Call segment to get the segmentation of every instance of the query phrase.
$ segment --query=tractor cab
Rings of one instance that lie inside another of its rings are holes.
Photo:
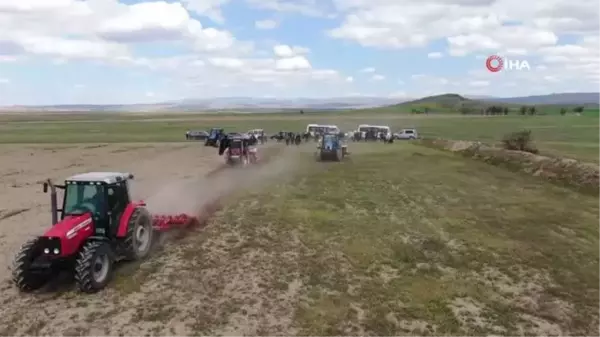
[[[240,137],[235,137],[230,139],[229,146],[229,156],[233,158],[236,158],[242,155],[243,155],[245,149],[244,146],[244,140]]]
[[[216,139],[224,133],[224,129],[220,128],[212,128],[209,132],[208,138],[211,139]]]
[[[87,214],[91,215],[97,235],[106,236],[115,236],[120,217],[131,200],[127,181],[134,178],[132,174],[115,172],[90,172],[72,176],[66,179],[64,185],[54,185],[50,180],[44,183],[44,193],[50,186],[51,194],[52,220],[53,226],[69,217],[76,217]],[[62,203],[62,208],[58,208],[56,188],[63,189],[64,193]]]
[[[317,148],[318,150],[316,155],[318,160],[322,161],[329,160],[341,161],[349,154],[347,151],[347,147],[340,138],[338,134],[333,134],[329,133],[324,135],[321,139]]]
[[[218,147],[220,142],[223,137],[224,133],[224,129],[222,128],[213,128],[209,130],[208,135],[205,142],[205,146],[209,146]]]
[[[329,150],[333,151],[337,150],[340,146],[340,140],[338,136],[334,134],[325,134],[322,139],[322,141],[320,145],[321,149],[325,150]]]

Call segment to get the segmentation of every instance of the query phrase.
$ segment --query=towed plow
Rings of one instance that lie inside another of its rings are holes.
[[[197,217],[182,213],[183,214],[171,215],[153,215],[152,220],[154,230],[159,232],[163,232],[168,231],[173,229],[177,229],[188,228],[188,227],[198,225],[199,221]]]

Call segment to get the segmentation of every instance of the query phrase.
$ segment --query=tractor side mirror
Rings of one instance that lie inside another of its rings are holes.
[[[46,193],[48,192],[48,184],[49,183],[45,182],[43,184],[43,192]]]

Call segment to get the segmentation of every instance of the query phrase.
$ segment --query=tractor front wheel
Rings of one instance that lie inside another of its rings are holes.
[[[112,275],[114,258],[111,247],[107,242],[97,241],[88,241],[83,247],[76,258],[75,265],[75,279],[80,291],[88,293],[94,293],[104,288],[109,282]]]
[[[42,272],[35,272],[32,268],[32,264],[37,257],[41,254],[40,248],[38,245],[38,237],[27,242],[21,246],[21,247],[13,262],[12,271],[12,280],[19,290],[26,292],[30,292],[41,288],[48,280],[48,273]]]
[[[124,242],[126,259],[131,260],[136,260],[144,258],[150,253],[150,251],[154,234],[152,223],[152,219],[149,212],[144,207],[137,207],[132,214],[128,221],[127,232]]]
[[[343,154],[341,149],[337,149],[339,150],[336,150],[335,155],[335,161],[341,161],[343,158]]]

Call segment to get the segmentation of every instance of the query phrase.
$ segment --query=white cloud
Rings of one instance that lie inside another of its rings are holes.
[[[6,78],[0,78],[0,85],[7,84],[9,84],[11,82],[10,79]]]
[[[231,0],[181,0],[185,5],[187,9],[194,12],[199,15],[207,17],[216,22],[221,24],[225,22],[223,15],[219,7],[227,3]]]
[[[296,46],[292,47],[288,45],[277,45],[273,47],[273,51],[277,57],[287,58],[297,56],[303,54],[307,54],[309,51],[309,49],[304,47]]]
[[[0,11],[0,44],[3,54],[19,55],[25,53],[69,58],[108,59],[116,59],[131,56],[130,44],[160,42],[178,42],[191,47],[198,51],[232,51],[236,48],[241,51],[248,46],[235,40],[230,32],[213,28],[204,28],[200,22],[192,18],[182,4],[177,2],[152,1],[126,5],[114,0],[96,0],[87,2],[71,0],[57,0],[39,1],[28,0],[17,4],[10,2],[2,2],[4,11]]]
[[[275,45],[273,49],[276,56],[281,57],[290,57],[294,56],[294,53],[291,47],[287,45]]]
[[[261,20],[255,21],[255,28],[263,30],[268,30],[277,28],[279,24],[278,22],[274,20],[267,19],[265,20]]]
[[[391,49],[423,47],[434,41],[445,40],[448,45],[447,55],[458,57],[468,57],[472,55],[482,60],[492,53],[526,60],[537,69],[547,69],[549,73],[543,74],[533,70],[527,74],[498,74],[494,81],[507,81],[513,83],[515,78],[521,76],[521,80],[545,82],[565,85],[578,83],[582,86],[600,81],[600,48],[598,44],[599,8],[597,0],[583,0],[577,1],[551,0],[543,2],[512,0],[425,0],[417,2],[406,0],[333,0],[333,4],[345,16],[340,24],[327,32],[331,38],[350,41],[364,47]],[[456,85],[457,81],[439,78],[435,80],[429,77],[421,79],[429,83]],[[581,38],[578,43],[560,44],[566,33]],[[438,58],[444,55],[440,52],[432,52],[426,55],[430,58]],[[481,84],[478,79],[467,79],[464,85],[471,81]],[[543,76],[551,76],[559,81],[549,80]],[[418,75],[412,79],[419,79]]]
[[[75,67],[85,62],[120,67],[124,76],[133,72],[155,71],[170,81],[170,89],[179,96],[188,94],[177,91],[178,86],[188,89],[194,97],[199,90],[208,95],[222,88],[227,92],[240,89],[277,95],[288,92],[301,93],[296,88],[308,89],[313,92],[335,92],[336,84],[353,83],[357,75],[381,82],[386,74],[391,80],[376,86],[385,94],[404,82],[395,80],[400,76],[378,63],[354,73],[354,77],[329,69],[315,69],[316,65],[329,63],[338,66],[335,61],[323,59],[328,56],[299,46],[279,35],[278,41],[241,41],[227,28],[221,7],[234,2],[230,0],[147,0],[137,4],[116,0],[0,0],[0,62],[17,62],[42,59],[52,66]],[[295,14],[326,18],[332,13],[342,16],[339,24],[328,32],[329,37],[348,41],[347,45],[392,49],[430,46],[431,42],[448,44],[448,50],[419,49],[430,59],[446,57],[449,67],[461,67],[472,60],[475,72],[462,76],[441,76],[435,73],[412,75],[410,93],[440,92],[469,90],[492,91],[499,87],[509,91],[511,84],[531,90],[547,90],[564,91],[566,86],[578,88],[600,81],[600,46],[598,42],[598,11],[597,0],[526,2],[514,0],[425,0],[418,2],[406,0],[243,0],[254,8],[280,12],[250,19],[256,29],[277,29],[280,19]],[[511,59],[527,59],[533,67],[529,72],[504,72],[493,74],[485,71],[484,60],[490,54],[508,55]],[[357,52],[347,56],[355,69],[359,69]],[[430,71],[417,62],[412,70],[416,73]],[[159,49],[170,57],[149,56]],[[563,43],[565,34],[578,40],[567,44]],[[252,26],[235,26],[235,30],[248,29],[252,32]],[[145,88],[138,88],[135,94],[144,97]],[[463,56],[458,63],[448,56]],[[367,85],[359,80],[353,86]],[[85,83],[95,88],[95,83]]]
[[[283,58],[276,60],[276,69],[281,70],[299,70],[310,69],[312,68],[309,61],[305,57],[301,56],[293,56],[291,57]]]
[[[120,67],[124,70],[156,71],[170,81],[172,94],[196,97],[198,93],[197,88],[202,87],[202,94],[207,95],[218,93],[221,88],[242,88],[259,92],[276,88],[298,88],[304,86],[317,90],[320,83],[327,83],[328,89],[333,81],[344,84],[346,76],[331,69],[314,69],[309,59],[310,50],[306,47],[281,44],[272,49],[277,57],[271,58],[267,52],[261,58],[252,41],[239,41],[227,30],[206,26],[190,15],[189,10],[218,22],[223,22],[219,7],[229,0],[190,0],[179,2],[154,1],[132,4],[127,4],[113,0],[32,0],[12,1],[0,0],[0,62],[18,62],[29,57],[45,57],[56,64],[69,65],[69,60],[92,61]],[[177,50],[180,54],[166,57],[150,57],[142,55],[140,43],[154,49]],[[293,11],[296,7],[283,4],[284,11]],[[310,7],[310,2],[302,2],[303,6]],[[137,93],[144,97],[144,89]]]
[[[213,66],[230,69],[237,69],[241,68],[245,65],[243,60],[235,58],[234,58],[213,57],[208,60]]]

